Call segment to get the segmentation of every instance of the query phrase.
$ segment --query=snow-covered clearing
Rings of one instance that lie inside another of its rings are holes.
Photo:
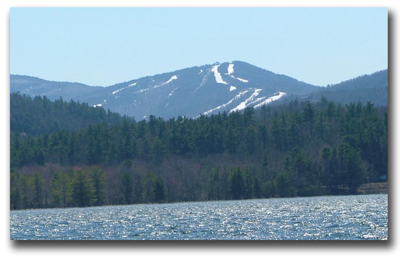
[[[228,75],[232,78],[240,81],[246,83],[248,83],[248,80],[236,77],[233,75],[234,71],[234,64],[230,63],[228,66],[227,71],[227,75]]]
[[[256,98],[262,90],[263,89],[255,89],[254,92],[249,98],[242,102],[236,107],[229,112],[232,112],[237,111],[245,109],[248,105],[250,103],[254,100],[255,96]]]
[[[151,90],[149,89],[153,89],[158,88],[167,84],[179,78],[175,75],[173,76],[167,81],[161,84],[151,87],[139,90],[134,92],[135,94],[137,93],[141,93]],[[153,78],[152,81],[154,82]],[[175,88],[173,91],[176,90]]]
[[[246,90],[242,92],[241,92],[238,94],[233,98],[226,103],[216,107],[201,114],[206,115],[207,115],[215,111],[223,108],[227,106],[233,102],[234,101],[240,98],[250,90]],[[199,117],[198,115],[196,118]]]
[[[233,74],[234,70],[234,64],[230,63],[232,64],[229,64],[227,71],[228,71],[228,75],[229,75]]]
[[[266,100],[254,106],[254,108],[258,108],[262,106],[263,105],[265,105],[273,101],[275,101],[286,95],[286,93],[284,92],[279,92],[279,94],[278,95],[267,98]]]
[[[231,76],[234,78],[245,83],[248,83],[248,80],[236,77]]]
[[[171,91],[168,96],[168,98],[173,95],[173,94],[175,91],[176,90],[180,87],[177,87]]]
[[[149,91],[149,88],[145,88],[147,89],[142,89],[135,92],[133,93],[142,93],[146,91]]]
[[[123,90],[136,85],[136,82],[131,84],[126,87],[124,87],[112,92],[113,96],[114,95],[119,92]]]
[[[218,67],[221,65],[216,65],[210,70],[215,73],[214,74],[214,75],[217,83],[224,84],[229,84],[223,80],[221,75],[218,71]]]
[[[179,78],[175,75],[173,76],[167,81],[159,85],[154,86],[153,88],[157,88],[167,84],[173,81],[174,80],[175,80]]]

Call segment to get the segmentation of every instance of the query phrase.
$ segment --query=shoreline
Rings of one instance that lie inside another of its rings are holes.
[[[113,204],[98,206],[76,207],[52,208],[53,207],[43,208],[36,208],[26,209],[10,210],[10,212],[15,211],[25,211],[36,210],[59,209],[76,209],[93,208],[97,208],[115,206],[121,206],[144,205],[168,204],[194,203],[192,202],[216,202],[233,201],[267,199],[277,199],[294,198],[317,197],[324,197],[347,196],[352,196],[352,195],[318,195],[314,196],[304,196],[282,197],[276,197],[262,198],[250,199],[228,200],[214,200],[192,201],[179,201],[167,203],[146,203],[124,204]],[[362,195],[384,194],[388,194],[388,182],[377,182],[375,183],[366,183],[360,186],[356,195],[354,193],[353,196]]]
[[[357,191],[358,194],[363,194],[361,195],[368,194],[388,194],[388,182],[377,182],[373,183],[366,183],[360,186]]]

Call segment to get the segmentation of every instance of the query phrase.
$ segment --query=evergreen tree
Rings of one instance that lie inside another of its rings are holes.
[[[132,174],[128,172],[124,172],[122,175],[122,184],[123,202],[125,204],[132,204],[133,202],[133,179]]]
[[[238,200],[236,199],[241,199],[244,194],[245,188],[245,183],[243,174],[240,168],[234,168],[231,170],[230,177],[230,190],[232,199]]]
[[[11,170],[10,175],[10,210],[20,209],[21,207],[21,200],[20,187],[20,183],[19,174]]]
[[[314,108],[309,101],[307,101],[305,106],[303,110],[303,117],[304,121],[308,126],[309,135],[312,136],[313,136],[313,127],[315,114],[315,110]]]
[[[147,173],[143,181],[144,181],[143,185],[144,189],[142,194],[143,196],[143,200],[147,202],[154,203],[158,203],[163,201],[165,197],[165,194],[164,185],[163,181],[152,172],[147,172]]]
[[[275,181],[276,186],[278,193],[278,195],[281,197],[288,197],[295,196],[295,190],[292,185],[288,173],[284,172],[281,172],[276,176]]]
[[[60,171],[56,171],[53,177],[52,184],[52,189],[54,206],[59,207],[66,207],[71,195],[69,187],[69,178],[68,174],[65,173]]]
[[[347,186],[349,190],[350,194],[357,194],[357,189],[363,181],[363,174],[364,170],[362,167],[361,161],[358,150],[357,150],[347,143],[342,143],[339,147],[339,153],[340,161],[339,159],[340,167],[342,171],[342,184]]]
[[[43,196],[44,180],[42,176],[37,172],[35,172],[33,176],[34,197],[34,201],[36,209],[37,208],[42,208],[43,202]]]
[[[106,204],[107,204],[106,196],[106,189],[107,181],[106,176],[104,170],[101,169],[97,167],[93,167],[90,173],[90,176],[92,180],[94,189],[94,195],[95,205],[100,206]]]
[[[96,201],[95,196],[93,184],[86,171],[82,170],[78,170],[72,174],[72,177],[70,185],[72,202],[78,206],[80,207],[89,206],[93,204]]]

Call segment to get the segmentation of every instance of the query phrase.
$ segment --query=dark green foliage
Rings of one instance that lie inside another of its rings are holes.
[[[234,168],[231,173],[230,176],[230,190],[232,199],[240,199],[244,196],[245,188],[245,181],[243,172],[239,169],[241,168]]]
[[[43,204],[43,190],[44,180],[42,176],[37,172],[35,172],[35,173],[33,176],[34,198],[34,203],[36,208],[41,208]]]
[[[363,173],[365,169],[362,168],[361,159],[358,150],[347,143],[342,143],[339,147],[338,151],[339,169],[341,184],[342,186],[346,186],[349,190],[350,194],[357,194],[357,189],[363,182]]]
[[[116,204],[149,203],[200,200],[217,200],[320,195],[355,194],[362,183],[369,182],[386,181],[388,173],[388,122],[387,107],[376,107],[372,104],[352,103],[347,105],[335,104],[322,97],[320,102],[300,102],[296,100],[282,106],[264,107],[258,110],[250,109],[240,112],[225,113],[192,119],[181,117],[165,120],[153,116],[138,122],[125,117],[117,124],[102,122],[71,131],[63,130],[33,136],[25,133],[11,131],[10,154],[11,163],[10,186],[11,209],[37,208],[47,206],[59,207]],[[44,110],[53,110],[56,104],[41,100]],[[51,189],[46,187],[45,183],[51,183]],[[68,105],[63,109],[73,109]],[[26,126],[33,125],[31,120]],[[64,101],[57,105],[65,105]]]
[[[287,197],[294,196],[295,194],[295,190],[293,187],[289,177],[288,173],[284,172],[280,172],[276,177],[275,179],[275,183],[279,197]]]
[[[20,188],[19,183],[20,183],[19,179],[20,175],[12,171],[10,173],[10,209],[12,210],[19,209],[21,208],[20,201],[21,200],[20,193]]]
[[[28,96],[17,93],[10,93],[10,131],[18,134],[23,133],[34,136],[40,135],[46,133],[50,133],[61,130],[74,130],[98,123],[105,122],[112,124],[121,123],[123,118],[120,114],[107,111],[100,107],[91,107],[86,103],[82,103],[73,101],[67,102],[61,98],[53,102],[49,100],[46,96],[37,96],[33,98]]]
[[[106,195],[106,189],[107,181],[105,173],[101,168],[96,167],[92,169],[90,173],[90,177],[92,180],[94,191],[94,195],[95,205],[99,206],[102,205],[107,204]]]
[[[72,174],[70,184],[72,203],[76,205],[77,206],[81,207],[93,205],[96,201],[95,190],[93,184],[86,171],[82,170],[78,170]]]
[[[68,174],[65,173],[61,171],[57,171],[54,175],[52,182],[53,203],[55,207],[66,207],[71,195],[69,187],[69,182],[70,180]]]
[[[210,200],[218,200],[222,199],[223,195],[222,196],[224,186],[222,186],[221,179],[220,171],[216,168],[210,172],[209,177],[207,181],[207,185],[208,189],[207,194],[207,199]]]
[[[383,106],[388,106],[388,71],[387,69],[368,75],[362,76],[333,85],[329,85],[309,94],[308,98],[313,101],[319,101],[323,97],[328,100],[337,103],[347,104],[360,102],[365,105],[368,102],[372,102],[376,105]]]
[[[153,203],[157,203],[165,201],[164,200],[165,195],[164,192],[164,184],[162,180],[153,173],[152,172],[148,172],[143,180],[143,188],[144,186],[143,195],[143,200],[147,202]]]
[[[128,172],[124,172],[122,176],[122,182],[121,182],[123,197],[123,204],[131,204],[133,201],[133,179],[132,174]]]

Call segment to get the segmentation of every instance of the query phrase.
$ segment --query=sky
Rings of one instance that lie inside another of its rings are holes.
[[[16,74],[34,76],[48,80],[78,82],[93,86],[107,86],[151,75],[159,74],[189,67],[240,60],[279,74],[284,74],[304,82],[316,85],[325,86],[388,68],[388,8],[267,8],[263,7],[185,8],[138,8],[10,8],[10,74]]]

